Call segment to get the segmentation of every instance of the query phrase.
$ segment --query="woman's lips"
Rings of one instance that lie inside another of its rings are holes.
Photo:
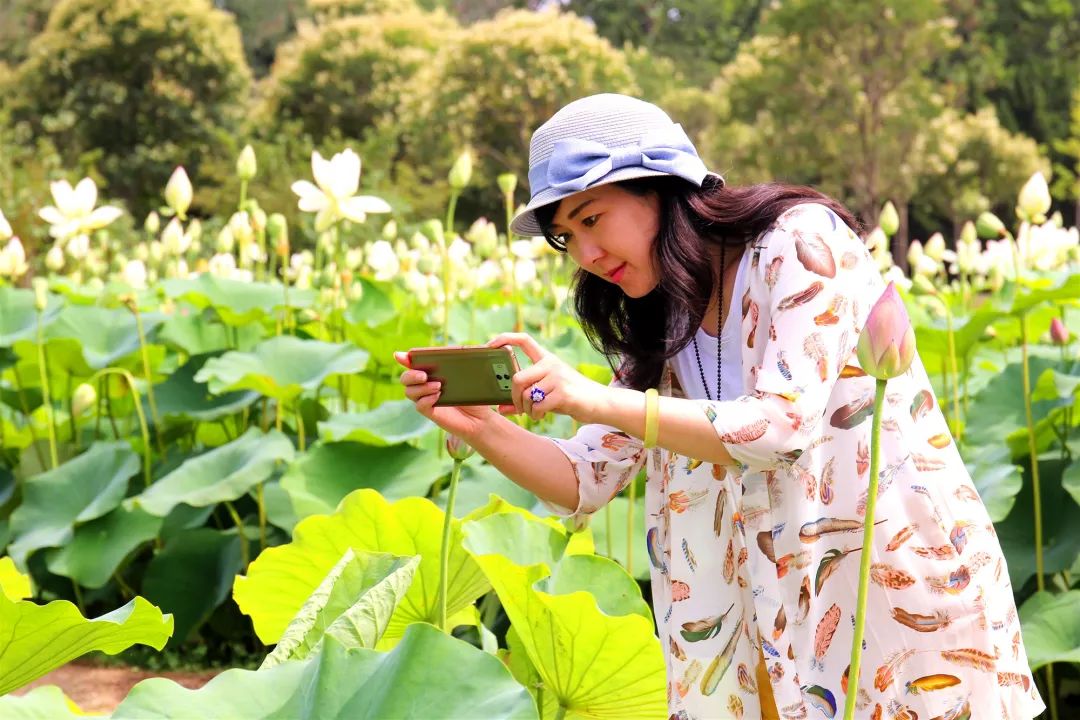
[[[625,273],[626,263],[621,264],[610,276],[611,281],[615,283],[619,283],[622,277]]]

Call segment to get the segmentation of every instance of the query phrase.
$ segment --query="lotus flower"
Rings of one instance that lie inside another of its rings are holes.
[[[164,193],[167,204],[182,220],[186,219],[186,213],[191,203],[193,195],[193,189],[189,178],[183,166],[176,166],[166,186]]]
[[[81,254],[85,256],[83,249],[89,246],[89,233],[107,226],[119,218],[122,212],[119,208],[107,205],[94,209],[98,192],[93,180],[88,177],[82,179],[74,188],[65,180],[51,182],[50,187],[55,206],[47,206],[39,210],[39,216],[51,225],[49,235],[66,245],[74,244]]]
[[[0,248],[0,277],[9,277],[16,280],[30,270],[26,260],[25,249],[18,237],[12,237],[4,248]]]
[[[11,226],[3,214],[2,210],[0,210],[0,241],[5,241],[12,237],[13,231]]]
[[[878,379],[886,380],[906,372],[915,354],[915,334],[904,305],[894,284],[890,282],[886,289],[871,310],[857,343],[857,356],[864,371]]]
[[[1055,317],[1051,320],[1050,329],[1050,335],[1053,343],[1060,346],[1068,343],[1069,339],[1069,331],[1059,317]]]
[[[451,458],[458,461],[464,461],[474,453],[474,449],[467,443],[456,435],[447,433],[446,444],[447,450]]]
[[[1050,208],[1052,201],[1045,177],[1041,172],[1036,172],[1023,186],[1018,197],[1017,212],[1018,216],[1033,223],[1041,223],[1045,221],[1045,214]]]
[[[316,213],[315,226],[317,232],[323,232],[344,218],[359,223],[364,221],[367,213],[388,213],[392,208],[383,200],[373,196],[358,196],[361,163],[358,155],[350,149],[336,154],[327,162],[317,150],[312,154],[312,167],[315,184],[304,180],[294,182],[290,189],[299,197],[298,206],[301,211]]]

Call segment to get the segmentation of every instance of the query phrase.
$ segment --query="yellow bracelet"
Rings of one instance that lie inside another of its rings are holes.
[[[645,425],[644,448],[649,449],[655,447],[657,439],[659,422],[658,405],[658,391],[654,388],[650,388],[645,391],[646,399],[646,416]]]

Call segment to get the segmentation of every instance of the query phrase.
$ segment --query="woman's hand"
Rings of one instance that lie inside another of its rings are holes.
[[[513,411],[526,413],[534,420],[540,420],[548,411],[567,415],[582,423],[591,422],[608,398],[609,387],[587,378],[551,353],[543,349],[530,335],[523,333],[505,333],[497,336],[486,344],[491,347],[513,345],[521,348],[534,364],[514,374],[512,382]],[[531,400],[531,392],[534,387],[541,389],[545,395],[538,403]],[[510,409],[506,406],[500,406],[500,412]]]
[[[435,407],[434,404],[438,399],[441,390],[439,381],[428,381],[426,372],[410,367],[407,352],[394,352],[394,359],[407,369],[401,374],[400,379],[405,388],[406,396],[415,403],[417,411],[445,430],[467,441],[474,435],[482,430],[485,423],[498,416],[490,406],[451,406]],[[500,406],[508,410],[510,406]]]

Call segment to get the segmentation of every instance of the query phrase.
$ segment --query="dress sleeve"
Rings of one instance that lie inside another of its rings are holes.
[[[602,508],[636,477],[648,454],[644,449],[642,440],[611,426],[600,424],[584,424],[571,439],[549,438],[570,460],[579,488],[579,503],[575,510],[544,500],[540,501],[557,516],[573,518],[578,521]],[[610,387],[626,387],[615,378],[610,382]]]
[[[743,300],[742,315],[761,316],[762,323],[743,323],[745,344],[764,343],[760,362],[753,374],[753,387],[733,401],[698,401],[733,459],[751,471],[771,470],[795,461],[806,448],[822,421],[833,389],[845,365],[859,366],[853,353],[870,307],[882,291],[880,276],[862,240],[832,211],[816,202],[794,206],[780,216],[760,256],[755,272],[764,276],[761,282],[750,280],[768,291],[761,299],[766,308],[759,309],[748,294]]]

